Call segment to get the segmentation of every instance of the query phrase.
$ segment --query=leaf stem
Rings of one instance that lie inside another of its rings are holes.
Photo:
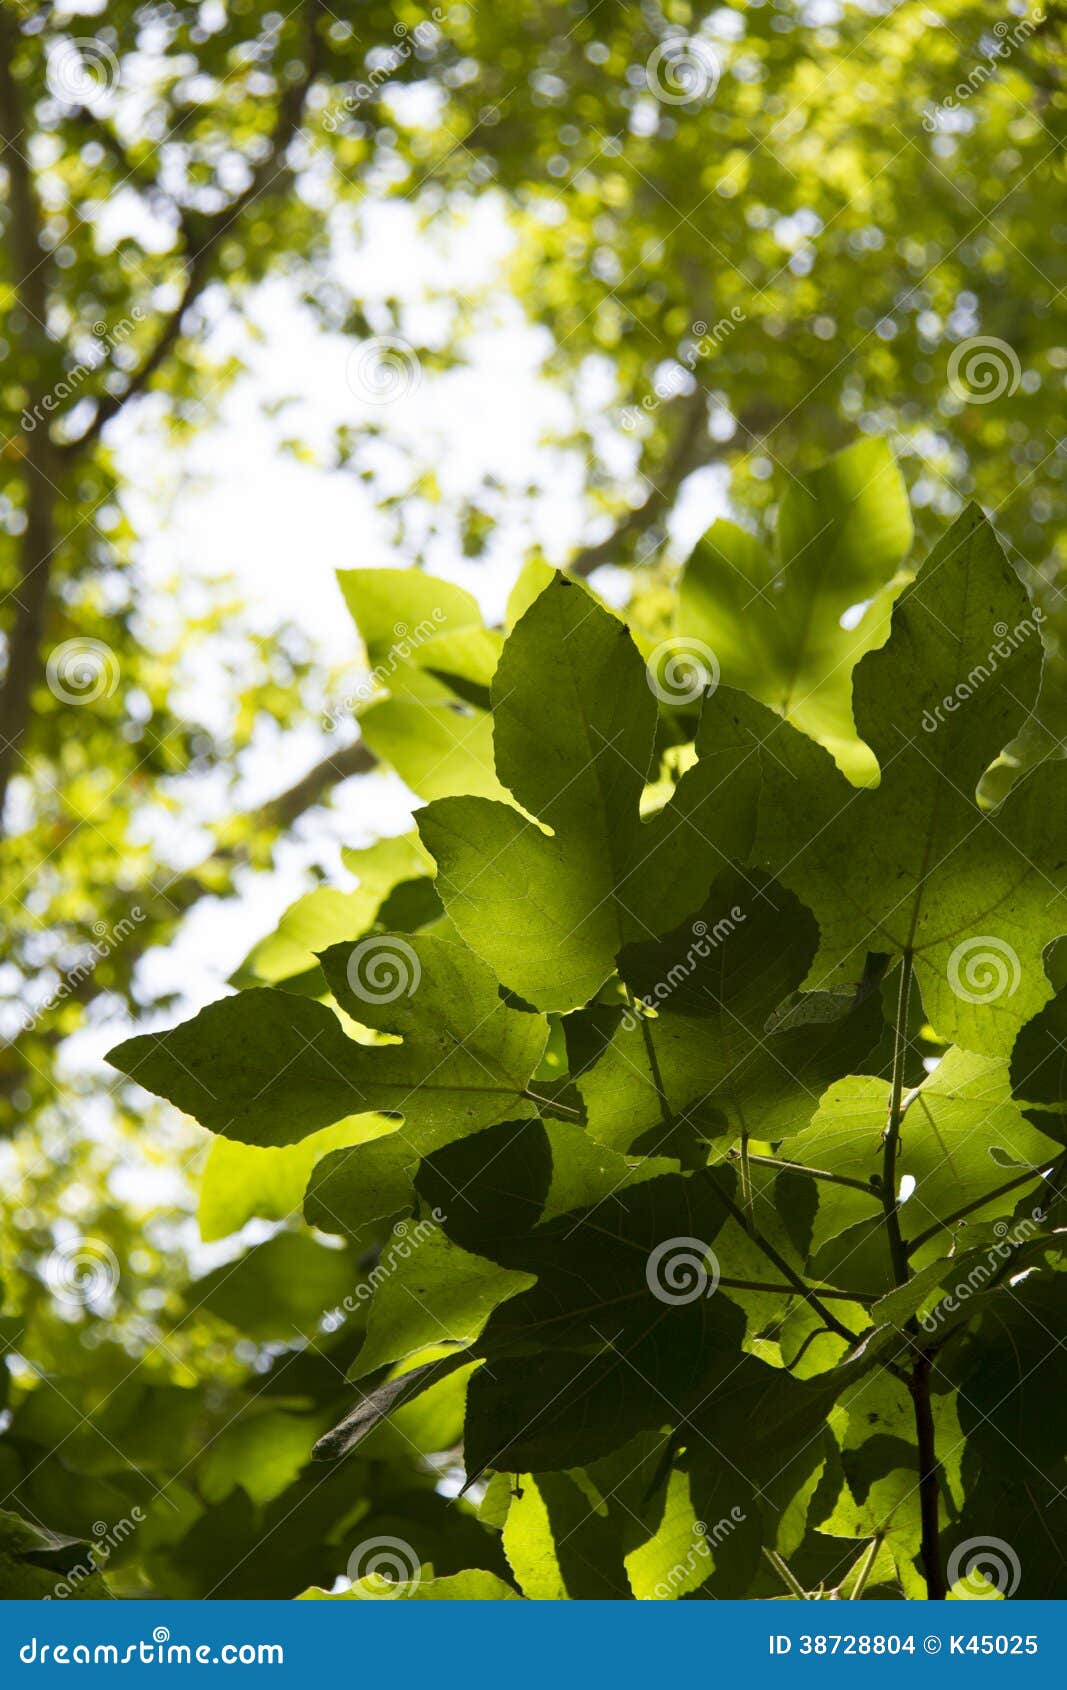
[[[778,1270],[801,1296],[819,1313],[827,1327],[852,1344],[858,1342],[859,1335],[852,1331],[836,1318],[816,1293],[757,1229],[753,1229],[750,1234],[753,1240]],[[747,1232],[746,1219],[743,1210],[722,1189],[716,1180],[711,1180],[711,1187],[732,1216]]]
[[[894,1037],[894,1049],[889,1114],[883,1138],[883,1160],[881,1193],[894,1282],[898,1286],[904,1285],[910,1277],[908,1258],[901,1231],[899,1216],[897,1166],[902,1108],[904,1073],[913,967],[911,951],[905,951],[902,959]]]
[[[791,1284],[775,1284],[720,1276],[717,1282],[721,1288],[770,1293],[791,1296],[797,1294],[796,1287]],[[845,1301],[862,1305],[876,1302],[877,1298],[874,1294],[828,1289],[819,1294],[824,1298]]]
[[[921,1530],[920,1552],[929,1599],[943,1599],[948,1595],[939,1542],[939,1503],[940,1495],[930,1383],[932,1360],[929,1351],[918,1348],[907,1384],[912,1399],[917,1440]],[[889,1115],[883,1145],[882,1196],[893,1277],[897,1287],[906,1284],[910,1276],[908,1252],[903,1240],[899,1216],[897,1161],[903,1105],[903,1087],[913,969],[912,953],[908,949],[903,953],[894,1036],[894,1051]],[[918,1340],[919,1326],[913,1317],[904,1329],[913,1340]]]
[[[883,1541],[882,1534],[876,1533],[866,1551],[856,1576],[856,1580],[849,1599],[854,1600],[860,1599],[872,1571]]]
[[[551,1113],[560,1113],[581,1120],[581,1112],[572,1106],[568,1106],[534,1091],[531,1087],[527,1087],[521,1094],[524,1098],[534,1102],[546,1109]]]
[[[755,1221],[751,1172],[751,1163],[748,1133],[743,1128],[740,1141],[740,1163],[743,1206],[748,1219],[748,1230],[755,1231]]]
[[[877,1199],[879,1193],[869,1183],[862,1180],[811,1167],[800,1163],[783,1160],[777,1157],[760,1155],[749,1152],[747,1158],[750,1165],[772,1167],[782,1171],[797,1173],[821,1180],[859,1190],[871,1197]]]
[[[794,1576],[784,1559],[777,1552],[764,1547],[763,1553],[771,1565],[794,1597],[799,1600],[809,1600],[808,1593]]]

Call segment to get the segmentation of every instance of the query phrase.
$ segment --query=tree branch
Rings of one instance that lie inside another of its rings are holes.
[[[86,451],[131,398],[145,389],[181,334],[183,318],[205,285],[215,253],[228,228],[273,180],[296,133],[319,61],[318,21],[323,0],[306,0],[306,45],[304,75],[281,96],[269,150],[236,200],[193,235],[191,219],[186,223],[186,279],[179,303],[163,322],[155,342],[121,395],[102,396],[92,423],[76,440],[58,445],[44,426],[29,432],[24,474],[26,522],[20,548],[20,585],[16,592],[17,611],[7,642],[7,666],[0,701],[0,829],[11,776],[18,763],[29,722],[30,697],[40,671],[40,648],[45,632],[55,528],[56,481],[64,462]],[[32,171],[24,153],[25,137],[20,95],[12,67],[21,35],[8,9],[0,5],[0,137],[9,178],[9,238],[18,277],[16,295],[31,326],[27,339],[42,341],[38,367],[47,372],[48,262],[39,241],[41,218]],[[30,409],[48,389],[30,394]]]
[[[308,95],[320,64],[317,23],[322,10],[322,0],[306,0],[306,39],[303,76],[281,96],[267,152],[254,171],[246,187],[233,202],[205,222],[187,214],[183,222],[185,281],[178,303],[163,320],[153,344],[121,393],[101,395],[92,421],[82,434],[62,447],[65,454],[80,453],[94,444],[107,424],[120,414],[130,400],[144,391],[181,336],[184,317],[200,297],[210,277],[213,259],[227,232],[255,200],[271,186],[284,169],[287,152],[300,127]]]
[[[46,426],[27,431],[21,464],[25,525],[18,547],[18,583],[13,592],[16,607],[6,640],[7,660],[0,700],[0,829],[2,824],[8,788],[29,723],[29,702],[35,679],[48,599],[50,565],[55,543],[55,488],[53,452]],[[28,387],[26,411],[34,412],[47,393],[50,345],[47,326],[51,263],[40,243],[42,216],[32,171],[25,152],[26,142],[20,91],[13,68],[21,35],[8,8],[0,6],[0,138],[8,180],[8,215],[6,237],[11,254],[15,294],[26,324],[21,351],[35,374]]]
[[[367,747],[357,741],[323,758],[293,785],[259,807],[238,817],[235,824],[253,834],[267,830],[282,831],[347,779],[374,769],[377,761]],[[213,868],[239,868],[250,856],[244,847],[219,846],[194,869],[177,877],[161,890],[150,884],[130,896],[131,909],[163,899],[175,917],[184,916],[201,899],[214,893],[209,879]],[[100,984],[91,971],[70,984],[61,1001],[85,1007],[114,989]],[[17,1063],[0,1076],[0,1098],[8,1098],[24,1081],[23,1071]],[[152,943],[138,945],[132,937],[123,943],[131,967],[136,965]],[[33,1029],[35,1037],[58,1046],[63,1037],[51,1030],[44,1034],[38,1024]]]
[[[377,766],[377,760],[365,744],[357,740],[321,759],[296,782],[267,802],[239,816],[232,825],[253,837],[262,833],[273,834],[285,831],[336,787],[355,775],[367,773]],[[175,913],[184,914],[203,896],[211,894],[204,877],[217,867],[237,868],[250,858],[246,845],[220,845],[194,869],[178,876],[159,892],[150,887],[143,895],[147,900],[155,892],[175,908]]]
[[[876,1200],[880,1197],[878,1190],[868,1182],[858,1179],[775,1157],[754,1154],[750,1152],[748,1156],[749,1163],[754,1166],[770,1167],[780,1171],[791,1172],[820,1180],[855,1189]]]
[[[918,1445],[918,1454],[921,1536],[920,1551],[929,1599],[944,1600],[947,1595],[947,1584],[940,1551],[939,1528],[939,1483],[930,1388],[931,1358],[921,1352],[915,1361],[909,1387],[913,1402]]]
[[[262,805],[241,814],[231,824],[253,837],[264,832],[282,832],[322,800],[331,790],[351,777],[371,771],[376,765],[375,757],[362,742],[356,741],[324,757],[291,786]],[[216,894],[211,885],[212,872],[222,869],[233,871],[249,860],[248,848],[242,845],[229,846],[221,844],[192,870],[182,873],[161,888],[150,883],[129,895],[131,909],[164,902],[175,919],[184,915],[203,898]],[[77,1003],[84,1008],[113,989],[99,983],[91,971],[70,986],[63,999],[64,1003]],[[154,941],[138,944],[131,934],[123,948],[132,968]],[[12,1085],[18,1083],[18,1073],[12,1073]]]
[[[676,440],[652,483],[652,490],[642,504],[628,512],[605,539],[579,549],[569,564],[569,572],[584,578],[603,565],[620,562],[634,540],[646,532],[669,509],[682,482],[706,454],[705,449],[711,445],[707,437],[707,394],[699,384],[693,393],[681,402],[682,421]]]
[[[707,434],[707,392],[700,385],[680,405],[682,419],[676,439],[654,478],[645,476],[652,484],[652,490],[642,504],[626,514],[606,538],[578,550],[567,567],[569,572],[585,579],[602,565],[625,563],[627,553],[636,541],[653,527],[672,507],[681,485],[695,470],[725,459],[736,449],[735,441],[713,442]],[[769,407],[755,407],[737,422],[739,433],[752,437],[772,427],[778,413]]]
[[[930,1383],[931,1353],[919,1346],[919,1326],[914,1316],[903,1328],[915,1348],[914,1362],[906,1381],[912,1400],[917,1441],[921,1531],[920,1552],[929,1599],[942,1600],[948,1594],[940,1550],[939,1527],[940,1490]],[[894,1051],[889,1114],[883,1142],[883,1165],[881,1191],[892,1274],[896,1286],[907,1284],[910,1274],[908,1251],[903,1241],[899,1213],[897,1163],[903,1107],[903,1085],[913,971],[912,952],[903,952],[894,1033]]]

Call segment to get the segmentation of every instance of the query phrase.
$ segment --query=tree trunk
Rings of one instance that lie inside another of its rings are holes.
[[[27,411],[41,420],[22,434],[24,449],[20,469],[26,525],[18,547],[15,579],[6,592],[11,605],[6,623],[6,670],[0,695],[0,832],[10,779],[18,765],[29,725],[32,693],[39,671],[41,641],[44,635],[55,534],[58,464],[40,404],[47,394],[51,344],[47,333],[49,260],[40,243],[40,211],[31,167],[15,63],[21,36],[7,8],[0,8],[0,137],[8,180],[6,240],[21,317],[16,363],[25,373]]]

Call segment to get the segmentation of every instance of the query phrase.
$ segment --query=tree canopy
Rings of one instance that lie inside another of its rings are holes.
[[[1035,1517],[1062,1544],[1062,1441],[1042,1408],[1058,1323],[1063,893],[1065,266],[1063,9],[967,4],[445,4],[22,4],[0,6],[0,428],[0,877],[4,892],[0,1389],[12,1414],[0,1440],[0,1594],[299,1596],[351,1580],[351,1593],[549,1597],[959,1593],[1063,1595],[1057,1555],[1031,1552]],[[352,424],[280,447],[370,495],[392,546],[338,579],[371,675],[339,690],[301,627],[262,629],[231,583],[147,583],[142,551],[160,512],[127,477],[122,440],[142,431],[163,461],[216,424],[223,396],[245,380],[241,336],[269,282],[351,349]],[[390,774],[412,795],[411,831],[334,853],[323,830],[301,897],[195,1016],[148,967],[196,908],[235,900],[344,786],[369,818]],[[421,450],[395,422],[394,396],[445,391],[508,312],[532,328],[557,421],[520,477],[449,473],[449,441]],[[407,294],[357,297],[339,248],[372,248],[392,207],[413,218],[424,268]],[[433,257],[489,218],[500,237],[484,276],[460,288]],[[312,749],[297,779],[250,799],[254,755],[296,735]],[[717,502],[724,512],[690,546],[686,522]],[[76,1055],[88,1036],[127,1080]]]

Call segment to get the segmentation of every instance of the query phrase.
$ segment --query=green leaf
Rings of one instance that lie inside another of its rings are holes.
[[[726,1458],[701,1482],[700,1515],[694,1502],[692,1474],[675,1465],[665,1475],[651,1471],[655,1449],[634,1473],[629,1448],[595,1469],[612,1502],[619,1502],[625,1554],[624,1563],[634,1598],[641,1600],[676,1600],[700,1591],[717,1598],[742,1595],[748,1589],[758,1565],[763,1532],[758,1506],[746,1478]],[[613,1463],[626,1459],[627,1475],[611,1489],[605,1483]]]
[[[365,1340],[350,1376],[360,1378],[388,1363],[406,1358],[418,1349],[448,1340],[470,1346],[480,1335],[495,1306],[535,1284],[534,1275],[510,1270],[460,1249],[441,1229],[423,1221],[411,1230],[403,1221],[382,1256],[391,1265],[385,1275],[377,1280]]]
[[[415,1197],[411,1179],[418,1162],[418,1153],[403,1130],[394,1130],[361,1145],[357,1155],[349,1148],[329,1153],[313,1167],[304,1198],[304,1214],[308,1223],[328,1233],[341,1233],[357,1239],[369,1223],[391,1217],[410,1207]]]
[[[337,581],[363,641],[375,684],[382,689],[432,701],[448,697],[448,689],[423,667],[419,660],[428,642],[444,637],[474,633],[488,640],[477,601],[461,587],[418,570],[378,569],[338,570]],[[476,672],[484,674],[484,658],[479,652]]]
[[[925,1584],[918,1572],[915,1554],[920,1532],[920,1505],[915,1475],[910,1469],[899,1467],[874,1479],[860,1501],[847,1488],[840,1494],[833,1512],[819,1523],[820,1531],[830,1536],[863,1539],[876,1539],[891,1555],[905,1595],[914,1599],[922,1599],[926,1594]]]
[[[968,1597],[1000,1594],[1009,1598],[1056,1599],[1063,1594],[1063,1547],[1067,1540],[1067,1461],[1058,1413],[1049,1408],[1062,1402],[1067,1385],[1067,1355],[1061,1337],[1067,1305],[1067,1283],[1061,1271],[1030,1274],[1021,1284],[1000,1291],[982,1304],[982,1314],[958,1351],[945,1350],[943,1366],[958,1390],[960,1427],[966,1439],[962,1465],[964,1508],[945,1533],[942,1547],[946,1562]]]
[[[596,1458],[641,1431],[663,1424],[684,1392],[707,1368],[709,1355],[737,1343],[744,1320],[739,1311],[714,1294],[711,1273],[701,1266],[727,1213],[716,1189],[728,1173],[660,1176],[628,1184],[604,1177],[595,1198],[587,1188],[583,1206],[541,1221],[555,1163],[566,1160],[568,1138],[581,1139],[576,1129],[559,1128],[550,1139],[542,1125],[519,1123],[444,1148],[425,1161],[416,1182],[425,1197],[443,1207],[445,1191],[460,1189],[466,1201],[451,1205],[445,1226],[457,1241],[507,1268],[536,1275],[536,1286],[501,1303],[486,1324],[475,1350],[488,1360],[473,1376],[468,1393],[465,1458],[470,1477],[490,1468],[542,1472],[568,1467]],[[691,1271],[697,1292],[681,1299],[663,1277],[678,1254]]]
[[[343,1146],[353,1146],[392,1130],[394,1123],[381,1116],[366,1115],[315,1132],[295,1145],[266,1149],[219,1137],[213,1142],[201,1178],[198,1211],[201,1238],[208,1243],[228,1236],[253,1219],[284,1221],[298,1215],[301,1211],[309,1178],[321,1158]],[[327,1224],[322,1230],[331,1231],[339,1229]]]
[[[694,1393],[692,1402],[683,1403],[686,1450],[679,1463],[690,1475],[690,1490],[694,1508],[704,1521],[715,1520],[723,1511],[723,1466],[756,1493],[768,1543],[787,1556],[802,1539],[815,1486],[826,1459],[826,1422],[836,1401],[872,1368],[873,1357],[860,1355],[809,1380],[799,1380],[785,1368],[770,1366],[752,1355],[716,1357]],[[743,1509],[746,1500],[743,1492],[736,1500]]]
[[[337,1425],[320,1438],[313,1451],[314,1458],[322,1460],[337,1460],[359,1446],[390,1416],[449,1378],[457,1370],[471,1367],[470,1357],[464,1351],[454,1351],[410,1367],[398,1369],[390,1379],[370,1392],[361,1394],[355,1405]]]
[[[602,1414],[610,1411],[621,1429],[615,1441],[623,1441],[645,1416],[662,1412],[662,1402],[640,1380],[634,1388],[624,1376],[621,1359],[593,1329],[599,1319],[617,1314],[617,1300],[631,1324],[650,1313],[654,1328],[662,1315],[680,1312],[655,1300],[644,1274],[648,1249],[624,1234],[631,1195],[658,1185],[661,1203],[647,1196],[642,1209],[646,1231],[663,1209],[664,1180],[650,1177],[647,1166],[630,1174],[622,1160],[589,1143],[578,1129],[557,1123],[511,1122],[439,1151],[424,1162],[417,1179],[421,1196],[446,1217],[444,1228],[459,1248],[510,1271],[495,1281],[502,1297],[471,1353],[490,1356],[493,1375],[485,1406],[468,1413],[467,1447],[468,1471],[475,1472],[480,1438],[492,1439],[499,1408],[496,1394],[528,1366],[522,1357],[543,1329],[551,1352],[536,1360],[538,1400],[546,1392],[549,1406],[559,1387],[546,1382],[553,1369],[571,1373],[589,1358],[565,1353],[590,1343],[601,1352],[595,1377],[603,1380]],[[537,1467],[565,1465],[556,1446],[551,1461],[539,1459],[554,1434],[545,1422],[539,1442],[528,1441],[538,1452]],[[676,1360],[684,1372],[699,1364],[699,1352],[685,1347]],[[593,1206],[589,1226],[567,1206],[577,1201]],[[516,1276],[538,1276],[537,1286],[515,1295]],[[690,1196],[680,1180],[670,1185],[676,1202],[684,1208]],[[584,1392],[572,1397],[571,1410],[583,1419],[586,1407]],[[725,1306],[712,1321],[740,1321],[740,1314]],[[477,1316],[482,1319],[488,1277],[479,1282]],[[517,1346],[520,1354],[505,1367],[496,1356]],[[633,1292],[617,1299],[621,1275],[633,1283]],[[585,1434],[597,1450],[609,1432]],[[721,1221],[722,1209],[705,1221],[708,1233]],[[648,1332],[645,1349],[655,1349],[655,1334]],[[701,1327],[704,1316],[699,1308],[690,1320]],[[571,1323],[564,1310],[577,1299]]]
[[[924,1082],[909,1095],[903,1118],[897,1164],[898,1176],[914,1179],[914,1189],[899,1209],[901,1230],[906,1242],[934,1228],[932,1246],[940,1256],[953,1242],[952,1230],[937,1231],[937,1222],[974,1203],[971,1219],[1000,1212],[1004,1202],[994,1194],[1029,1167],[1036,1185],[1061,1148],[1037,1129],[1011,1099],[1007,1066],[1001,1059],[978,1056],[953,1047]],[[809,1126],[784,1139],[783,1155],[866,1184],[881,1179],[882,1135],[888,1114],[889,1086],[884,1080],[852,1076],[829,1088]],[[875,1221],[881,1193],[873,1184],[870,1197],[852,1188],[821,1181],[813,1238],[814,1250],[869,1216]]]
[[[322,1317],[351,1291],[355,1277],[350,1253],[326,1247],[304,1234],[284,1232],[246,1252],[238,1261],[217,1268],[196,1283],[195,1292],[198,1306],[249,1335],[264,1340],[312,1337]]]
[[[112,1596],[99,1571],[95,1570],[91,1545],[80,1538],[57,1533],[12,1511],[0,1509],[0,1600],[36,1600],[72,1597],[83,1600],[107,1600]]]
[[[731,1373],[745,1319],[726,1297],[714,1295],[718,1267],[712,1249],[729,1211],[722,1192],[734,1182],[726,1170],[663,1177],[652,1163],[631,1167],[607,1150],[596,1151],[582,1131],[559,1123],[511,1122],[439,1149],[423,1162],[416,1180],[421,1197],[446,1215],[441,1227],[468,1256],[458,1258],[464,1274],[475,1276],[474,1317],[481,1324],[493,1290],[491,1278],[476,1278],[475,1255],[537,1282],[518,1292],[512,1280],[499,1280],[497,1303],[467,1354],[486,1358],[469,1385],[465,1446],[469,1474],[492,1468],[543,1473],[597,1458],[640,1431],[661,1426],[681,1410],[689,1389],[714,1396],[714,1379]],[[816,1401],[819,1415],[851,1373],[840,1367],[811,1390],[752,1357],[747,1389],[764,1401],[767,1391],[788,1392],[793,1406]],[[444,1274],[429,1290],[448,1309]],[[388,1413],[390,1403],[380,1398],[368,1412]],[[427,1330],[414,1315],[415,1337]],[[365,1409],[354,1411],[360,1433]]]
[[[819,942],[815,921],[794,896],[760,874],[731,871],[720,876],[698,916],[662,940],[627,947],[620,956],[619,971],[638,1004],[625,1012],[601,1057],[577,1079],[592,1133],[619,1151],[684,1149],[684,1140],[748,1134],[767,1141],[784,1137],[810,1114],[827,1083],[852,1069],[866,1066],[885,1032],[877,993],[854,1008],[847,998],[835,1006],[837,1018],[803,1026],[797,1005],[786,1031],[772,1029],[772,1013],[793,993],[807,973]]]
[[[373,1575],[358,1581],[348,1591],[328,1592],[318,1589],[305,1590],[298,1599],[329,1600],[456,1600],[469,1601],[518,1599],[518,1593],[495,1574],[478,1568],[443,1577],[417,1578],[397,1589],[396,1583],[381,1575]]]
[[[503,1534],[504,1549],[512,1571],[526,1598],[537,1600],[601,1600],[627,1598],[631,1593],[622,1563],[622,1550],[618,1521],[609,1517],[594,1489],[582,1474],[551,1473],[518,1475]]]
[[[277,984],[302,975],[316,967],[318,953],[334,942],[359,939],[371,926],[385,901],[398,885],[428,876],[433,865],[415,834],[380,840],[367,848],[343,852],[346,867],[360,878],[358,887],[350,893],[323,886],[303,896],[285,911],[276,930],[255,945],[231,982],[235,985]]]
[[[361,736],[380,761],[392,767],[413,792],[426,799],[473,792],[496,799],[507,797],[494,775],[488,689],[501,650],[501,636],[485,629],[477,603],[464,589],[418,571],[357,570],[340,572],[337,578],[366,646],[372,676],[346,703],[358,709]]]
[[[548,1121],[529,1130],[523,1121],[502,1124],[488,1153],[492,1169],[478,1165],[486,1140],[479,1134],[474,1147],[473,1174],[465,1168],[443,1179],[432,1161],[424,1168],[421,1184],[434,1198],[433,1213],[449,1223],[468,1246],[491,1253],[499,1225],[522,1228],[601,1199],[604,1195],[670,1170],[670,1164],[649,1159],[632,1168],[569,1125]],[[356,1378],[431,1341],[474,1342],[495,1305],[533,1284],[532,1275],[503,1268],[485,1256],[464,1250],[425,1218],[399,1232],[367,1279],[367,1290],[373,1291],[367,1339],[350,1374]],[[357,1158],[345,1151],[325,1159],[314,1175],[306,1201],[307,1219],[325,1229],[357,1233],[369,1220],[410,1206],[416,1199],[402,1136],[398,1133],[361,1148]],[[474,1209],[464,1186],[474,1177],[493,1198],[492,1209]]]
[[[413,659],[421,668],[435,677],[456,696],[485,710],[489,708],[489,689],[503,645],[503,636],[497,631],[474,626],[437,634],[421,643],[413,653]]]
[[[248,1411],[214,1438],[200,1467],[200,1489],[207,1502],[221,1501],[239,1484],[256,1503],[266,1503],[282,1493],[309,1460],[316,1432],[321,1430],[321,1421],[262,1405],[258,1411]]]
[[[528,608],[506,643],[493,685],[493,727],[497,773],[524,811],[478,798],[455,798],[432,804],[418,815],[421,836],[439,865],[437,885],[447,913],[468,943],[491,963],[504,984],[538,1008],[568,1010],[588,1001],[612,973],[616,956],[625,942],[662,931],[700,903],[717,869],[747,851],[756,775],[750,732],[736,725],[746,712],[743,699],[715,699],[703,719],[697,745],[703,761],[683,776],[673,801],[646,823],[640,816],[641,795],[652,768],[657,709],[645,669],[625,627],[575,584],[560,576]]]
[[[851,672],[862,655],[886,640],[891,606],[906,578],[897,573],[911,548],[912,526],[905,484],[884,441],[866,440],[846,450],[803,479],[791,478],[779,507],[777,554],[769,556],[760,542],[730,522],[718,521],[698,544],[684,571],[676,615],[677,634],[709,645],[719,663],[724,682],[749,693],[826,747],[849,780],[868,786],[878,777],[875,759],[856,734],[852,719]],[[845,613],[862,605],[862,615],[843,624]]]
[[[509,796],[495,775],[492,742],[492,718],[488,712],[450,702],[434,703],[404,698],[386,698],[367,707],[360,715],[360,735],[381,762],[393,769],[416,796],[429,800],[439,800],[471,792],[490,800],[506,800]]]
[[[548,1039],[545,1019],[509,1008],[501,1001],[492,972],[464,947],[424,935],[381,935],[352,946],[332,946],[322,960],[328,983],[342,1006],[379,1031],[400,1035],[402,1043],[370,1047],[350,1040],[334,1012],[322,1004],[270,989],[255,989],[214,1004],[170,1032],[133,1038],[108,1054],[111,1064],[224,1136],[259,1145],[290,1144],[349,1116],[382,1111],[404,1115],[406,1136],[413,1146],[440,1142],[503,1117],[534,1112],[525,1090]]]
[[[983,773],[1021,726],[1037,695],[1043,654],[1036,616],[983,514],[973,505],[956,522],[897,601],[889,643],[863,659],[854,674],[856,726],[878,756],[881,774],[877,790],[856,792],[832,765],[827,753],[784,723],[765,734],[764,781],[756,856],[812,908],[822,943],[806,984],[841,990],[860,979],[867,953],[912,954],[926,1014],[940,1037],[971,1049],[1008,1055],[1019,1030],[1053,995],[1041,961],[1045,945],[1067,928],[1062,840],[1067,822],[1067,766],[1047,761],[1024,776],[996,810],[984,810],[975,795]]]

